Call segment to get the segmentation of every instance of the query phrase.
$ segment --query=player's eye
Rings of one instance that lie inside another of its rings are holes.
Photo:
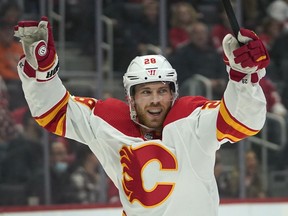
[[[169,92],[169,89],[167,88],[162,88],[159,90],[159,94],[165,94]]]
[[[146,95],[152,94],[151,93],[151,91],[147,89],[143,89],[141,92],[141,94]]]

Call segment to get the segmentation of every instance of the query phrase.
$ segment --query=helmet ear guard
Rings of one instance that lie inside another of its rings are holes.
[[[163,82],[169,82],[170,87],[173,92],[173,104],[179,94],[178,89],[177,74],[175,69],[173,69],[171,65],[164,56],[160,55],[145,55],[143,56],[138,56],[132,60],[126,72],[123,77],[123,82],[125,90],[127,100],[129,105],[130,111],[130,115],[132,120],[137,123],[136,118],[136,112],[131,102],[132,98],[131,98],[134,94],[134,86],[139,84],[162,81]]]

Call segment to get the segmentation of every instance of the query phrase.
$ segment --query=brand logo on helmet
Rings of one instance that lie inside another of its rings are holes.
[[[39,48],[38,53],[38,55],[41,56],[45,56],[47,52],[47,49],[45,45],[43,45]]]
[[[156,74],[156,70],[154,69],[150,69],[152,70],[148,70],[147,72],[149,76],[155,76]]]

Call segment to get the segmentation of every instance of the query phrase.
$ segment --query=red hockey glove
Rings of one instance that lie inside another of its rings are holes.
[[[47,17],[42,17],[40,22],[34,21],[20,21],[16,27],[15,25],[15,32],[14,36],[20,38],[25,55],[25,61],[23,70],[27,76],[32,77],[36,77],[38,81],[43,81],[51,79],[58,72],[59,66],[58,58],[56,53],[52,31],[50,24]]]
[[[238,34],[238,40],[245,45],[239,47],[239,44],[235,37],[228,33],[224,38],[222,43],[224,52],[224,61],[227,66],[230,79],[237,82],[241,81],[245,77],[253,83],[258,83],[261,78],[265,76],[265,68],[269,65],[270,59],[267,50],[262,42],[255,33],[249,30],[241,28]]]

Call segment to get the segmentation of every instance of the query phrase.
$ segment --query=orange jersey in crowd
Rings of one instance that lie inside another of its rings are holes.
[[[9,47],[5,47],[0,45],[0,77],[1,75],[4,80],[12,80],[19,79],[19,77],[17,71],[17,64],[20,58],[23,54],[23,50],[21,44],[18,42],[12,42],[10,46]]]

